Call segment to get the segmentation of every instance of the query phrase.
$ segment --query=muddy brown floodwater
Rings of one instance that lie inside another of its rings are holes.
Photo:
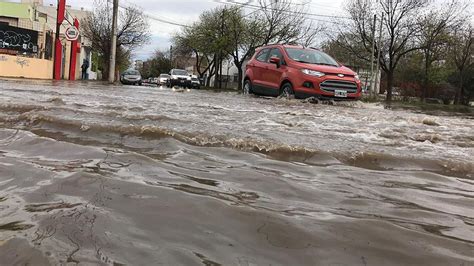
[[[206,91],[177,91],[152,87],[105,86],[100,84],[3,80],[0,84],[0,265],[74,265],[392,265],[474,265],[474,121],[472,116],[460,114],[436,115],[404,110],[387,110],[375,104],[349,103],[332,106],[282,100],[243,96],[236,93],[214,93]]]

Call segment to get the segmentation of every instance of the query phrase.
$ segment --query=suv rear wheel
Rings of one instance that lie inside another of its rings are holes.
[[[243,90],[243,94],[246,95],[253,93],[252,89],[252,85],[250,80],[248,79],[247,78],[244,82]]]

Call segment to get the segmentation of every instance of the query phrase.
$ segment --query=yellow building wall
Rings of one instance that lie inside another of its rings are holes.
[[[33,79],[52,79],[53,61],[51,60],[40,59],[23,57],[8,55],[0,55],[0,77],[30,78]]]

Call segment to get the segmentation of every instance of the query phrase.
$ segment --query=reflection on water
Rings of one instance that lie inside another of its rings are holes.
[[[474,121],[464,114],[446,116],[411,112],[407,110],[388,110],[374,104],[344,103],[333,106],[255,97],[246,97],[233,93],[211,93],[203,91],[174,92],[166,89],[104,86],[98,84],[0,81],[0,259],[7,264],[52,264],[191,265],[474,265],[474,153]]]
[[[14,221],[16,222],[11,222],[6,224],[0,225],[0,231],[17,231],[26,230],[34,226],[32,225],[26,224],[22,224],[22,221]]]

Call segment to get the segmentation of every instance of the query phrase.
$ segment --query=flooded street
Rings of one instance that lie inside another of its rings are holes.
[[[234,92],[184,91],[153,87],[105,86],[98,83],[39,82],[2,80],[0,84],[0,265],[30,264],[35,265],[79,264],[130,265],[433,265],[474,265],[474,117],[467,115],[428,114],[406,110],[388,110],[379,105],[356,102],[331,105],[311,104],[296,100],[242,96]]]

